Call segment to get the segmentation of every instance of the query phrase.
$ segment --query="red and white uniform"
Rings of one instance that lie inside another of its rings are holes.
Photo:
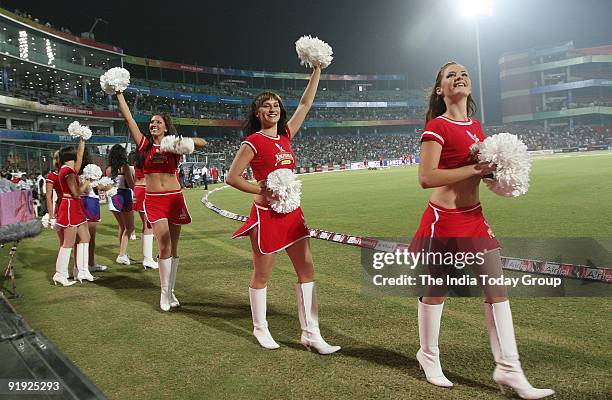
[[[411,251],[452,252],[485,252],[500,248],[500,245],[484,217],[480,203],[467,207],[452,209],[448,209],[430,202],[422,217],[420,224],[411,243]],[[477,159],[477,149],[476,144],[483,141],[485,137],[479,121],[471,118],[466,121],[456,121],[440,115],[428,122],[421,137],[421,141],[434,140],[442,146],[438,169],[452,169],[476,163]]]
[[[82,203],[80,198],[73,198],[67,184],[67,179],[70,175],[74,175],[76,179],[76,185],[79,186],[79,178],[74,168],[64,165],[60,168],[59,175],[59,181],[61,189],[63,193],[63,197],[58,210],[56,224],[62,227],[74,227],[80,225],[86,221],[82,208]]]
[[[159,192],[145,191],[145,196],[143,204],[143,209],[148,221],[152,223],[165,219],[176,225],[191,224],[191,217],[189,213],[181,189],[171,191]],[[149,151],[144,155],[145,159],[142,170],[144,174],[157,173],[166,173],[178,176],[178,166],[180,159],[180,155],[166,152],[160,152],[160,146],[153,143]],[[149,144],[149,141],[144,135],[138,145],[138,152],[144,152]]]
[[[247,221],[231,237],[247,236],[251,229],[257,227],[258,247],[261,253],[266,254],[274,253],[284,249],[298,241],[310,236],[301,208],[285,214],[276,212],[267,204],[254,203]],[[291,138],[290,133],[287,127],[286,133],[275,137],[267,136],[261,132],[257,132],[249,136],[241,143],[250,146],[255,155],[250,164],[255,178],[258,182],[267,179],[268,174],[278,169],[285,168],[294,170],[297,159],[291,148],[290,142]]]
[[[52,170],[46,177],[46,182],[53,184],[53,190],[56,196],[56,199],[54,207],[53,214],[51,214],[51,219],[58,215],[57,214],[62,199],[63,193],[60,185],[59,178],[59,173]]]
[[[133,190],[134,196],[133,211],[144,212],[144,202],[146,189],[146,185],[136,184]],[[137,181],[145,177],[143,169],[139,168],[134,163],[134,170],[135,180]]]

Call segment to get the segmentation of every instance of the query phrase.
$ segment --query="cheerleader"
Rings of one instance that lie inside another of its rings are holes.
[[[90,235],[81,204],[80,197],[82,193],[86,191],[90,183],[87,179],[81,184],[76,171],[80,170],[85,146],[85,142],[82,137],[77,150],[72,146],[59,149],[59,161],[61,165],[59,172],[59,181],[63,195],[57,214],[56,225],[63,229],[63,242],[58,254],[56,265],[56,272],[53,277],[54,284],[60,283],[64,286],[70,286],[76,281],[68,281],[68,268],[71,253],[77,237],[79,241],[76,251],[77,279],[82,283],[83,279],[90,281],[94,280],[88,268],[89,263],[88,259]]]
[[[266,179],[269,173],[281,168],[294,169],[296,164],[296,157],[291,148],[291,139],[297,133],[313,103],[322,69],[315,65],[312,75],[293,117],[287,121],[287,113],[279,96],[271,92],[265,92],[258,95],[252,103],[245,130],[250,134],[242,144],[234,159],[225,182],[242,191],[254,194],[254,201],[248,221],[233,234],[232,238],[248,236],[251,241],[254,267],[249,286],[249,295],[254,328],[254,335],[262,347],[269,349],[275,349],[279,347],[269,332],[266,317],[266,307],[267,283],[271,275],[277,251],[286,250],[294,266],[298,280],[296,287],[299,320],[302,330],[301,343],[309,349],[314,348],[319,354],[330,354],[340,350],[340,346],[332,346],[326,343],[320,334],[314,280],[314,270],[309,241],[309,230],[306,226],[301,208],[285,214],[277,213],[270,208],[268,201],[274,198],[272,193],[266,186]],[[243,178],[242,174],[249,164],[252,168],[257,184],[250,183]]]
[[[133,167],[135,179],[135,183],[133,191],[134,195],[134,204],[133,209],[139,214],[142,224],[142,237],[141,235],[143,260],[142,265],[145,268],[158,269],[158,264],[153,257],[153,246],[154,234],[151,224],[147,221],[144,209],[144,201],[146,189],[146,182],[144,173],[142,169],[144,161],[137,151],[132,151],[129,156],[129,160]]]
[[[48,173],[46,177],[46,204],[51,225],[58,237],[59,241],[59,246],[61,247],[63,243],[63,230],[55,226],[55,222],[57,218],[57,214],[63,195],[59,179],[59,171],[60,167],[59,158],[59,151],[56,151],[53,156],[53,164],[54,170]],[[54,202],[54,193],[56,198]]]
[[[107,270],[107,266],[96,263],[95,260],[96,236],[97,226],[100,220],[100,202],[98,193],[101,191],[105,191],[111,189],[110,184],[108,187],[100,184],[95,188],[90,184],[81,196],[83,212],[86,220],[90,236],[89,247],[89,253],[88,257],[89,263],[88,267],[91,272],[98,272]],[[81,175],[83,172],[84,167],[91,163],[91,158],[88,150],[86,147],[83,158],[82,167],[79,173]]]
[[[133,203],[132,192],[131,188],[134,187],[134,178],[127,159],[127,153],[124,147],[119,144],[115,144],[111,149],[108,156],[108,166],[106,169],[106,175],[114,179],[113,191],[107,202],[109,211],[111,211],[118,223],[119,227],[119,254],[116,259],[117,264],[131,265],[131,261],[127,253],[128,243],[130,234],[134,229],[134,219],[132,211]]]
[[[191,219],[179,184],[177,170],[181,155],[161,151],[160,147],[162,139],[166,134],[175,135],[176,131],[170,116],[163,114],[153,114],[148,125],[149,133],[143,134],[140,130],[129,109],[122,92],[116,93],[120,109],[133,139],[137,145],[137,150],[143,159],[143,170],[145,177],[146,189],[143,207],[147,220],[151,225],[159,247],[158,270],[159,268],[161,293],[160,300],[160,307],[164,312],[180,305],[174,293],[174,289],[179,262],[178,247],[182,225],[191,223]],[[207,143],[204,139],[192,137],[194,147],[203,147]]]
[[[430,96],[425,128],[421,138],[420,158],[418,178],[422,188],[435,188],[411,245],[411,251],[448,252],[484,252],[484,262],[474,267],[476,274],[499,278],[502,274],[502,267],[499,244],[484,217],[479,200],[479,185],[482,178],[492,173],[497,166],[477,162],[477,144],[485,139],[479,120],[471,118],[476,108],[471,95],[472,83],[465,66],[450,61],[440,68]],[[503,391],[502,385],[511,386],[523,399],[539,399],[553,394],[552,389],[537,389],[532,387],[522,371],[515,339],[512,317],[505,286],[486,286],[482,287],[486,297],[485,310],[486,322],[496,366],[493,378]],[[443,387],[453,387],[452,383],[443,374],[439,357],[438,340],[441,316],[446,296],[446,287],[428,287],[418,303],[418,317],[420,348],[416,357],[430,383]],[[443,267],[429,265],[430,274],[439,276]]]

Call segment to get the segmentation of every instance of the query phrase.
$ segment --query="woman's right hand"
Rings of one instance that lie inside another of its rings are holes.
[[[489,162],[482,162],[478,163],[473,165],[473,166],[475,173],[475,175],[482,177],[484,177],[491,174],[496,171],[497,167],[497,165]]]
[[[265,196],[267,202],[273,201],[275,200],[279,200],[278,196],[274,195],[273,191],[272,191],[268,188],[265,185],[265,181],[261,181],[260,186],[261,190],[259,194]]]

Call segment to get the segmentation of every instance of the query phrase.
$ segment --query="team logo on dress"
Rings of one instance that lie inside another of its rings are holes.
[[[476,159],[478,153],[478,149],[480,142],[479,137],[478,139],[477,135],[473,134],[468,130],[466,129],[465,133],[475,142],[469,147],[470,153],[470,159]]]
[[[279,151],[275,156],[276,159],[275,166],[282,165],[289,165],[293,163],[294,163],[294,158],[292,153],[287,151],[282,148],[282,146],[277,143],[275,143],[275,145]]]
[[[182,209],[178,216],[180,220],[182,220],[186,219],[187,215],[185,210],[183,209]]]
[[[155,153],[150,156],[150,162],[153,164],[163,164],[167,163],[168,159],[168,158],[167,154],[163,153],[161,153],[159,148],[155,148],[154,152]]]
[[[466,131],[465,131],[468,136],[476,143],[480,142],[479,141],[479,137],[478,139],[477,135],[473,134],[466,129]]]

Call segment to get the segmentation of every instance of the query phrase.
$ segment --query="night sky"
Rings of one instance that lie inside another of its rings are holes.
[[[96,16],[105,19],[109,24],[99,24],[94,31],[97,40],[122,47],[126,54],[210,66],[219,66],[258,70],[303,72],[294,50],[294,41],[305,33],[319,36],[333,47],[335,60],[325,73],[402,73],[407,75],[409,88],[420,88],[432,85],[439,66],[449,60],[456,60],[469,67],[473,80],[477,79],[475,22],[460,16],[461,2],[448,0],[413,1],[384,0],[268,1],[145,1],[63,1],[13,0],[0,2],[0,6],[11,11],[17,8],[57,27],[64,25],[76,34],[89,30]],[[576,47],[588,47],[612,44],[612,0],[494,0],[494,13],[480,20],[480,34],[487,123],[499,123],[501,119],[497,60],[504,53],[573,40]]]

